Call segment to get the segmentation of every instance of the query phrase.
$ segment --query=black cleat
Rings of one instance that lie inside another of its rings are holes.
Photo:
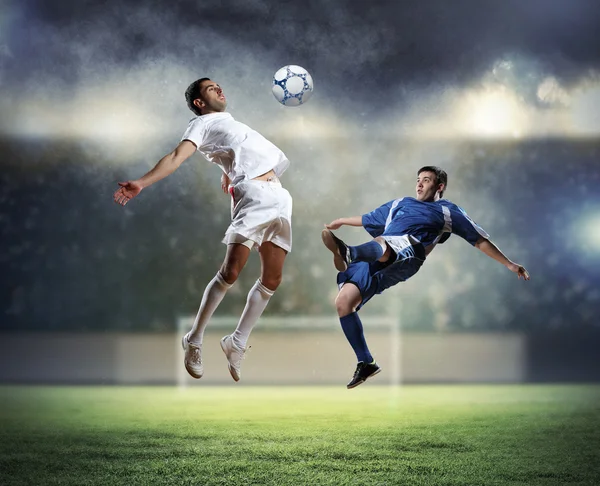
[[[338,238],[328,229],[324,229],[322,232],[322,240],[325,245],[334,255],[334,264],[336,269],[341,272],[345,271],[348,267],[351,261],[349,248],[342,240]]]
[[[352,379],[347,385],[347,389],[351,389],[365,382],[369,378],[379,373],[381,370],[380,366],[376,362],[370,363],[366,363],[362,362],[358,362],[356,370]]]

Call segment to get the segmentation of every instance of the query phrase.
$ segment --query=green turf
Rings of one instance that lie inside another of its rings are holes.
[[[409,386],[402,388],[381,387],[368,383],[350,391],[341,387],[195,387],[190,389],[131,387],[0,387],[0,485],[244,485],[249,484],[272,485],[525,485],[600,484],[600,386]]]

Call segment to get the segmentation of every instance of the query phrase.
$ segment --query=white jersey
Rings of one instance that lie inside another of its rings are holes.
[[[280,149],[257,132],[241,122],[235,121],[231,114],[226,112],[202,115],[192,119],[181,140],[189,140],[195,144],[199,152],[209,161],[219,165],[229,178],[234,186],[242,181],[252,179],[273,170],[278,177],[287,169],[290,163],[286,156]]]

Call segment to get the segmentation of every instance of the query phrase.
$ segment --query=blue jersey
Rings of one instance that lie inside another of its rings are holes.
[[[481,238],[489,238],[488,234],[471,219],[462,208],[447,200],[443,199],[433,202],[423,202],[411,197],[407,197],[388,202],[373,211],[362,216],[362,224],[372,237],[383,237],[396,254],[396,259],[385,262],[352,262],[344,272],[338,273],[337,280],[339,287],[350,281],[360,290],[362,298],[359,309],[376,294],[380,294],[386,289],[410,278],[417,273],[423,264],[429,249],[438,243],[442,243],[455,233],[473,245]]]
[[[362,225],[372,237],[406,237],[407,244],[416,245],[421,244],[424,248],[446,241],[452,233],[458,235],[473,245],[481,238],[489,238],[488,234],[469,217],[464,210],[455,204],[445,199],[432,202],[423,202],[411,197],[406,197],[388,202],[373,211],[362,216]]]

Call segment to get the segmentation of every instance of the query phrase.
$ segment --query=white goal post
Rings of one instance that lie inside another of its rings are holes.
[[[386,364],[384,368],[387,380],[380,382],[395,386],[400,385],[402,376],[400,350],[401,346],[400,317],[394,308],[388,315],[361,315],[367,337],[377,334],[381,336],[385,335],[383,348],[381,344],[377,350],[378,355],[385,356]],[[335,314],[326,316],[264,316],[259,319],[253,333],[318,333],[332,333],[340,330],[339,318]],[[189,377],[183,365],[183,354],[181,346],[181,337],[191,329],[194,321],[194,316],[182,316],[177,319],[176,351],[176,383],[180,388],[184,388],[196,382]],[[233,331],[239,321],[239,316],[213,316],[207,328],[207,332],[222,330],[224,335]],[[340,341],[340,346],[348,346],[343,335],[334,338]]]

